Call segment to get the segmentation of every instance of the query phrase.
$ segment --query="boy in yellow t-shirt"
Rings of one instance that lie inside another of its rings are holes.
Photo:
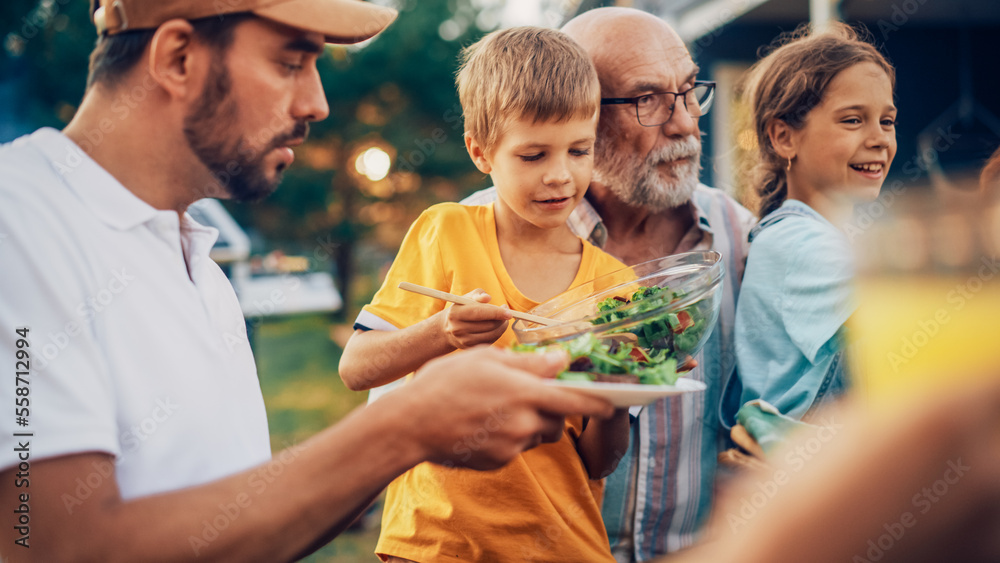
[[[483,343],[507,348],[514,343],[508,308],[525,311],[575,285],[625,267],[620,262],[571,233],[565,221],[587,190],[591,177],[600,92],[596,71],[583,49],[562,32],[525,26],[491,33],[465,51],[457,83],[465,117],[467,150],[478,168],[491,176],[497,189],[498,201],[488,206],[435,205],[424,212],[411,227],[381,289],[360,314],[340,364],[340,375],[351,389],[367,389],[399,379],[435,357]],[[501,470],[482,472],[423,463],[389,484],[376,554],[385,561],[481,561],[614,562],[600,514],[601,479],[612,471],[628,446],[628,413],[621,409],[609,420],[568,419],[561,440],[529,450]],[[471,297],[483,305],[454,305],[404,292],[397,287],[401,280]],[[493,427],[520,423],[501,412],[484,424],[482,437],[474,435],[454,446],[455,453],[472,452]]]

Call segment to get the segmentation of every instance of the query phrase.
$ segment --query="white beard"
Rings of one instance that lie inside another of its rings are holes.
[[[609,188],[620,200],[632,207],[646,207],[655,212],[679,207],[689,202],[698,184],[701,144],[698,136],[692,135],[648,153],[644,161],[639,161],[628,154],[619,153],[598,138],[595,149],[594,180]],[[663,178],[657,167],[661,163],[674,161],[681,158],[688,158],[688,162],[673,164],[674,178]]]

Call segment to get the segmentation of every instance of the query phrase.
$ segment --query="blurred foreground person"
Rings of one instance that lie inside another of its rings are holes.
[[[1000,560],[1000,434],[1000,378],[993,377],[939,393],[933,399],[912,403],[905,413],[901,409],[867,414],[857,403],[839,411],[822,413],[817,421],[823,425],[791,436],[787,446],[771,455],[772,465],[745,475],[737,486],[727,492],[713,516],[710,537],[704,544],[666,562],[677,563],[732,561],[751,563],[899,562],[912,563],[951,561],[994,563]]]

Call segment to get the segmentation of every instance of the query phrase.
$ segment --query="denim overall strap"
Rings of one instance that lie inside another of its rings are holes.
[[[809,409],[803,416],[803,421],[809,421],[818,410],[840,397],[847,391],[850,385],[850,375],[849,368],[850,364],[846,348],[842,345],[839,351],[835,354],[833,360]]]

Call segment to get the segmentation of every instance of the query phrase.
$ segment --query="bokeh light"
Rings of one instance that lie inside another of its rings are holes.
[[[368,179],[374,182],[384,179],[387,175],[391,167],[391,158],[384,150],[378,147],[371,147],[360,154],[355,161],[355,168],[359,174],[366,176]]]

